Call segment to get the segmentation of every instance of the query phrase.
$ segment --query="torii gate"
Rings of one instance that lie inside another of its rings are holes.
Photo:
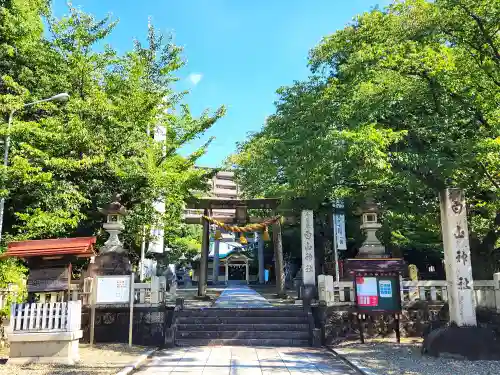
[[[263,209],[275,211],[282,201],[279,199],[266,198],[260,199],[238,199],[234,200],[228,199],[204,198],[194,198],[186,202],[186,209],[204,209],[203,216],[211,216],[212,210],[235,210],[235,216],[218,216],[217,221],[227,224],[235,224],[240,225],[248,223],[258,223],[266,218],[248,217],[248,209]],[[198,296],[203,298],[206,294],[208,267],[209,245],[209,221],[196,217],[186,217],[185,222],[189,224],[200,224],[200,219],[203,226],[202,247],[200,261],[200,268],[198,286]],[[277,295],[285,296],[285,284],[281,229],[281,223],[278,221],[273,224],[273,238],[275,255]],[[264,259],[263,252],[264,244],[260,234],[258,245],[259,279],[262,282],[264,275]]]

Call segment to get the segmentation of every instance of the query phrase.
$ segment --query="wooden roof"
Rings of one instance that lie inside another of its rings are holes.
[[[96,237],[79,237],[77,238],[66,238],[39,240],[33,240],[14,242],[9,243],[6,252],[0,255],[0,258],[14,257],[23,258],[68,255],[73,255],[79,257],[90,257],[96,255],[93,245],[96,243]]]

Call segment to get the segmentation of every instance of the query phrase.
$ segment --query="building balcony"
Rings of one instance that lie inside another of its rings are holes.
[[[216,174],[218,175],[214,176],[214,180],[231,181],[233,181],[234,177],[234,173],[232,172],[223,171],[218,173]]]
[[[233,199],[237,199],[237,190],[228,189],[216,188],[215,188],[213,192],[216,197],[222,197],[220,198],[227,197]]]

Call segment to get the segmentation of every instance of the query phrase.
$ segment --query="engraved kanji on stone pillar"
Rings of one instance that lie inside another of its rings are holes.
[[[302,259],[303,284],[306,285],[315,286],[316,277],[315,276],[314,242],[314,227],[313,210],[303,210],[301,214]]]
[[[441,220],[447,283],[448,285],[448,296],[450,316],[450,321],[455,323],[459,326],[477,326],[476,313],[476,307],[473,284],[468,228],[467,221],[465,197],[464,192],[460,189],[451,189],[446,189],[440,194]]]

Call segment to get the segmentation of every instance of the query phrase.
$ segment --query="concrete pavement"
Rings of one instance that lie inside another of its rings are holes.
[[[360,373],[353,369],[343,361],[325,349],[301,348],[240,347],[198,347],[165,349],[156,352],[154,356],[134,374],[141,375],[151,375],[155,374],[168,375],[270,375],[274,374],[281,375],[296,375],[300,374],[319,375],[359,375]]]
[[[214,307],[221,308],[271,308],[273,307],[264,297],[254,290],[245,285],[246,286],[241,286],[227,287],[218,298],[214,303]]]

